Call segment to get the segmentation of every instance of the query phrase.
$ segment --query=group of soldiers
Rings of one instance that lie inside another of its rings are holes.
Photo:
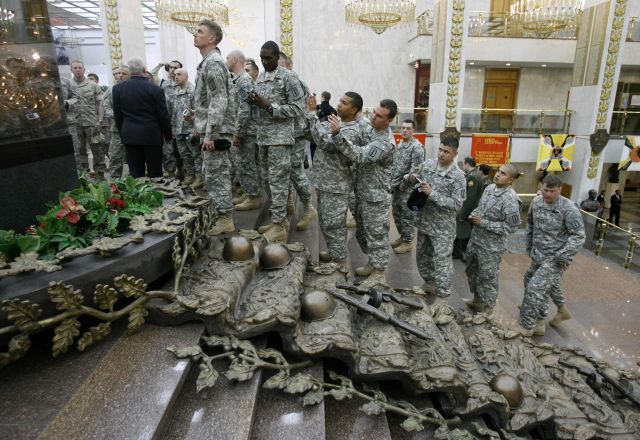
[[[177,60],[169,64],[170,79],[162,83],[167,95],[177,149],[183,164],[186,184],[205,187],[218,219],[207,234],[218,235],[235,232],[232,211],[260,208],[263,188],[271,199],[270,222],[259,230],[269,242],[286,241],[289,227],[288,220],[295,190],[304,206],[304,214],[297,227],[304,230],[316,216],[328,249],[319,256],[322,262],[333,262],[340,270],[347,271],[347,210],[355,216],[357,242],[368,257],[367,264],[354,270],[368,285],[385,284],[384,274],[389,258],[389,245],[398,254],[412,251],[417,228],[416,263],[427,293],[442,298],[450,297],[453,269],[452,254],[457,230],[462,222],[468,231],[462,247],[466,261],[466,272],[474,298],[467,304],[473,311],[490,312],[497,302],[499,268],[508,235],[520,225],[520,202],[511,184],[520,175],[515,164],[501,165],[491,184],[475,175],[475,162],[464,161],[467,175],[455,164],[459,140],[443,137],[435,159],[425,159],[425,148],[413,137],[414,121],[405,119],[401,126],[402,141],[396,147],[389,128],[398,111],[395,101],[383,98],[374,109],[369,121],[362,117],[363,98],[351,90],[341,95],[335,114],[322,123],[316,114],[316,98],[292,68],[291,61],[272,40],[265,43],[259,53],[264,70],[255,76],[258,67],[238,50],[230,52],[224,61],[217,46],[222,39],[222,29],[214,21],[202,20],[194,33],[194,44],[203,57],[197,69],[195,88],[189,83],[186,71]],[[558,280],[584,241],[584,229],[578,208],[559,194],[561,181],[550,174],[543,181],[542,194],[534,200],[528,213],[527,248],[533,261],[525,276],[525,293],[520,315],[522,334],[543,334],[550,296],[559,308],[555,323],[570,318]],[[310,175],[316,189],[318,211],[312,206],[310,184],[303,167],[307,139],[317,146]],[[175,171],[173,141],[165,146],[164,167],[170,173]],[[394,218],[400,237],[390,244],[388,237],[390,212]],[[238,179],[244,195],[232,200],[232,178]],[[75,86],[87,88],[83,96],[97,95],[97,88],[80,82]],[[95,125],[103,118],[76,122],[76,128]],[[115,80],[126,80],[126,69],[121,68]],[[463,205],[469,193],[476,203],[471,207]],[[111,162],[118,154],[110,149]],[[79,129],[77,137],[86,135]]]

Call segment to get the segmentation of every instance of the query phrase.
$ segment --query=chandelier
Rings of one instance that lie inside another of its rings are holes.
[[[62,46],[69,48],[74,48],[79,46],[84,40],[83,38],[79,37],[70,29],[65,29],[55,38],[56,42]]]
[[[400,24],[405,24],[413,22],[415,15],[415,0],[345,0],[345,13],[347,23],[355,25],[370,27],[375,33],[380,34],[384,32],[390,27]]]
[[[532,32],[544,39],[554,32],[564,28],[570,27],[577,28],[584,6],[584,0],[516,0],[511,4],[509,17],[509,21],[527,31]]]
[[[205,19],[213,20],[220,24],[229,24],[227,0],[156,0],[156,15],[158,19],[167,22],[173,22],[186,27],[189,32],[194,33],[200,20]]]

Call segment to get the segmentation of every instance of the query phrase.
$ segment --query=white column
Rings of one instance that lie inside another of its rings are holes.
[[[122,0],[100,0],[102,32],[107,46],[112,68],[116,68],[119,64],[124,64],[128,58],[136,56],[146,60],[146,54],[143,21],[142,20],[142,9],[140,1]]]

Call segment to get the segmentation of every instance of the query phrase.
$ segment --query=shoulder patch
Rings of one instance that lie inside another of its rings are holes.
[[[568,223],[568,227],[572,230],[582,229],[582,224],[581,222],[577,220],[574,220]]]
[[[519,224],[520,222],[520,216],[519,212],[511,212],[506,215],[506,223],[511,226],[515,226]]]

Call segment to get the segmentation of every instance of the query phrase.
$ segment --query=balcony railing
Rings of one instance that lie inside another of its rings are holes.
[[[484,132],[497,133],[512,133],[516,135],[537,135],[547,132],[554,132],[569,133],[572,110],[566,109],[555,110],[551,109],[514,109],[462,108],[461,133],[480,133]]]
[[[631,42],[640,42],[640,17],[631,17],[627,33],[626,41]]]
[[[542,38],[534,32],[529,31],[525,29],[515,20],[509,20],[508,13],[500,13],[480,11],[472,11],[469,18],[468,35],[471,37],[498,37],[521,38]],[[545,39],[575,39],[577,34],[577,26],[572,25],[556,31],[545,37]]]
[[[640,111],[633,111],[621,110],[619,111],[613,111],[610,129],[610,134],[623,136],[626,135],[640,135]]]
[[[417,36],[428,36],[432,35],[433,31],[433,20],[432,11],[428,10],[416,17],[416,24]]]
[[[395,131],[399,130],[403,120],[408,119],[412,119],[415,123],[415,132],[422,133],[426,132],[428,114],[429,108],[398,108],[398,112],[394,120],[394,124],[390,128]],[[363,115],[368,118],[369,118],[374,108],[368,107],[363,107]]]

